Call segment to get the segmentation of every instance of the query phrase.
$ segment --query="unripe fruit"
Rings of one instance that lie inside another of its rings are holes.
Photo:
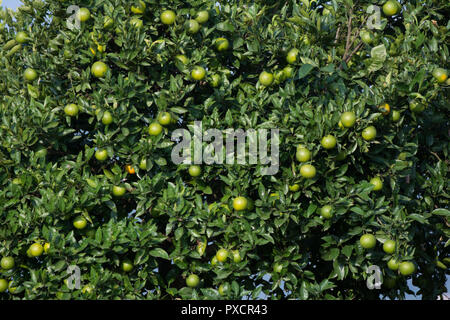
[[[200,66],[196,66],[191,72],[191,76],[193,79],[198,81],[203,80],[206,74],[206,72],[204,68]]]
[[[393,110],[392,113],[392,121],[394,122],[398,122],[400,120],[400,116],[401,116],[399,111],[395,110]]]
[[[147,163],[146,159],[142,159],[139,164],[139,168],[142,170],[147,170]]]
[[[27,68],[24,73],[24,76],[25,80],[30,81],[34,81],[38,76],[37,72],[33,69],[31,68]]]
[[[425,110],[426,106],[424,103],[413,100],[413,101],[410,102],[409,107],[412,113],[418,113],[416,114],[423,112]]]
[[[120,197],[124,195],[126,191],[126,188],[121,186],[113,186],[112,191],[113,195],[117,197]]]
[[[201,172],[201,170],[200,166],[196,165],[193,165],[189,167],[189,172],[190,176],[195,177],[196,177],[200,176]]]
[[[108,125],[112,123],[113,122],[113,118],[111,113],[109,111],[105,111],[102,117],[102,122],[104,125]]]
[[[98,78],[103,78],[106,74],[108,70],[108,66],[103,62],[102,61],[98,61],[94,63],[91,68],[91,71],[94,76]]]
[[[392,240],[388,240],[383,244],[383,248],[384,252],[385,252],[389,254],[393,254],[395,252],[396,248],[396,242]]]
[[[160,17],[161,21],[163,24],[170,25],[174,23],[175,21],[176,15],[174,14],[176,13],[171,10],[166,10],[162,12]]]
[[[229,41],[225,38],[222,37],[220,38],[215,39],[215,44],[217,51],[221,52],[224,51],[228,50],[229,46]]]
[[[8,288],[8,284],[7,280],[3,279],[0,279],[0,293],[1,293],[5,292]]]
[[[150,135],[155,136],[159,135],[162,131],[163,129],[161,125],[157,122],[154,122],[150,124],[148,130]]]
[[[187,23],[188,32],[192,34],[193,34],[197,33],[200,29],[200,25],[196,20],[190,19]]]
[[[343,127],[348,128],[353,127],[356,122],[356,116],[354,112],[347,111],[349,112],[344,112],[341,116],[340,121]]]
[[[259,82],[264,86],[270,86],[273,82],[274,78],[272,74],[265,71],[264,71],[260,74],[259,78]]]
[[[447,80],[448,76],[448,74],[446,70],[442,68],[437,68],[433,70],[432,74],[434,78],[435,78],[438,83],[443,83]]]
[[[128,259],[124,259],[126,260],[122,261],[121,266],[122,271],[126,272],[130,272],[133,268],[133,263]]]
[[[135,14],[143,14],[146,8],[146,6],[145,2],[141,1],[138,2],[140,3],[136,6],[131,6],[131,11]]]
[[[171,114],[168,112],[161,112],[158,116],[158,118],[157,119],[160,124],[165,126],[170,124],[172,120]]]
[[[398,2],[394,0],[388,0],[383,6],[382,8],[383,12],[386,16],[392,16],[397,14],[400,10],[400,6]]]
[[[83,229],[87,226],[87,222],[85,218],[81,216],[77,217],[76,217],[73,222],[73,226],[77,229]]]
[[[300,162],[306,162],[310,160],[311,158],[311,153],[308,149],[301,147],[303,148],[299,148],[296,153],[296,159]]]
[[[321,145],[326,149],[332,149],[336,146],[337,142],[336,138],[335,137],[331,135],[326,135],[328,136],[323,137],[321,141]]]
[[[376,239],[374,235],[370,234],[365,234],[361,236],[360,241],[361,246],[366,249],[370,249],[376,246]]]
[[[0,267],[5,270],[9,270],[13,268],[15,264],[14,258],[12,257],[6,256],[8,257],[3,257],[0,262]]]
[[[292,77],[294,72],[294,70],[291,66],[288,66],[284,67],[282,71],[283,71],[285,79],[288,79]]]
[[[190,274],[186,279],[186,285],[191,288],[193,288],[197,287],[200,281],[199,277],[195,274]]]
[[[71,117],[76,116],[78,114],[79,110],[78,106],[75,104],[68,104],[64,109],[65,114]]]
[[[375,177],[371,179],[370,182],[374,187],[373,189],[374,191],[378,191],[382,189],[383,185],[383,183],[380,177]]]
[[[286,60],[289,64],[295,64],[293,63],[297,62],[297,58],[299,51],[298,49],[294,48],[290,50],[287,55]]]
[[[322,207],[320,211],[322,217],[326,219],[328,219],[332,218],[333,214],[333,207],[329,205],[326,205]]]
[[[247,198],[240,196],[233,200],[233,208],[237,211],[241,211],[246,209],[248,204]]]
[[[387,265],[389,269],[394,271],[398,270],[399,264],[399,262],[393,258],[391,259],[387,262]]]
[[[35,243],[31,245],[28,250],[29,250],[29,255],[32,257],[37,257],[41,255],[42,255],[44,249],[40,243]]]
[[[107,150],[103,149],[100,149],[96,150],[95,154],[95,158],[99,161],[105,161],[107,159],[108,155]]]
[[[89,19],[91,15],[89,10],[86,8],[80,8],[78,12],[77,13],[77,17],[80,22],[84,22],[88,20]]]
[[[229,286],[226,282],[225,284],[221,284],[218,289],[218,291],[221,296],[225,296],[228,292],[229,290]]]
[[[316,174],[316,170],[314,166],[309,164],[304,164],[306,165],[302,165],[300,169],[300,175],[305,178],[310,179],[310,178],[314,178]]]
[[[415,271],[415,266],[412,262],[408,261],[404,261],[406,262],[402,262],[399,264],[399,268],[398,268],[400,273],[405,276],[408,276],[414,273]]]
[[[219,249],[216,254],[217,261],[221,262],[225,262],[228,257],[228,250],[221,248],[223,249]]]
[[[374,41],[374,37],[372,32],[366,30],[362,30],[360,33],[360,35],[362,42],[367,43],[365,44],[370,44]]]
[[[205,10],[203,10],[198,12],[197,12],[195,20],[199,23],[201,24],[206,23],[209,19],[209,12]]]
[[[369,126],[363,130],[362,135],[363,139],[367,141],[371,141],[371,140],[375,139],[376,135],[377,132],[375,127],[373,126]]]
[[[17,43],[22,44],[28,41],[28,35],[23,31],[19,31],[16,35],[15,39]]]

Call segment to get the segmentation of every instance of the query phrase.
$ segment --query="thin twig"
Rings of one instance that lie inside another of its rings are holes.
[[[350,49],[352,47],[355,41],[358,37],[367,19],[367,17],[365,17],[360,26],[357,30],[357,31],[350,45]]]
[[[439,161],[442,161],[440,158],[435,152],[431,151],[429,152],[436,157]]]
[[[352,28],[352,20],[353,8],[351,8],[349,14],[348,22],[347,26],[347,30],[346,45],[345,52],[343,58],[344,61],[346,57],[350,48],[350,40]]]
[[[339,38],[340,34],[341,25],[339,25],[339,27],[337,29],[336,35],[335,37],[334,44],[336,44]]]
[[[363,44],[363,43],[361,40],[358,44],[350,54],[345,60],[344,60],[347,64],[348,62],[355,53],[360,49]]]

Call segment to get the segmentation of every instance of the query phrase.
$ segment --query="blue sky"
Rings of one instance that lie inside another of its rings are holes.
[[[1,4],[4,7],[15,9],[23,3],[19,0],[3,0]],[[450,277],[447,277],[446,288],[447,286],[447,292],[449,292],[450,284]],[[417,299],[417,297],[407,295],[407,298],[410,299]],[[412,287],[413,291],[417,291],[417,288]],[[411,281],[408,282],[411,284]]]
[[[18,0],[3,0],[2,2],[2,6],[5,7],[13,9],[15,9],[22,4],[22,2]]]

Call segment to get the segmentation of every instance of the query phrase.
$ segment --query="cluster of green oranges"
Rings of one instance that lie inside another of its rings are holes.
[[[231,250],[224,248],[220,248],[212,258],[210,262],[211,266],[215,266],[219,263],[225,263],[230,256],[231,256],[233,262],[238,263],[242,261],[242,258],[239,250]],[[236,211],[242,211],[248,209],[250,210],[253,209],[253,202],[242,196],[237,196],[239,197],[234,198],[232,203],[233,207]],[[186,279],[186,285],[189,287],[194,288],[198,286],[200,282],[200,278],[195,274],[190,274]],[[207,243],[206,241],[202,241],[197,243],[196,251],[201,257],[205,254]],[[218,289],[220,294],[223,295],[227,292],[228,284],[224,284],[220,285]]]
[[[301,176],[307,179],[313,179],[316,175],[316,169],[313,164],[306,163],[311,161],[312,153],[308,148],[301,144],[297,146],[296,155],[297,161],[301,162],[300,173]],[[352,128],[356,123],[356,117],[355,113],[351,111],[347,111],[342,114],[339,121],[339,127],[344,128]],[[326,150],[331,150],[337,147],[337,140],[335,136],[328,134],[321,138],[321,146]],[[368,126],[361,133],[362,138],[366,141],[371,141],[375,139],[377,132],[375,126]],[[382,188],[381,178],[375,177],[370,181],[374,186],[374,190],[377,191]],[[345,159],[346,155],[344,151],[341,151],[335,158],[340,161]],[[295,184],[289,187],[291,191],[299,191],[299,186]],[[390,109],[388,104],[384,104],[382,108],[388,108]],[[383,114],[387,114],[385,110]]]
[[[27,257],[31,258],[38,257],[45,253],[47,255],[50,251],[50,243],[41,241],[42,240],[38,240],[30,245],[26,252]],[[5,271],[11,270],[15,267],[16,263],[14,257],[8,256],[4,256],[0,261],[0,268]],[[4,292],[8,289],[10,293],[14,293],[16,288],[13,285],[13,281],[9,281],[9,282],[5,279],[0,279],[0,293]]]
[[[231,250],[223,248],[219,248],[213,257],[210,262],[212,266],[216,266],[219,263],[225,263],[229,257],[232,258],[233,263],[240,263],[242,260],[239,250]],[[192,273],[186,277],[186,285],[191,288],[197,287],[200,283],[200,279],[198,275]],[[197,251],[200,256],[203,256],[206,250],[206,245],[207,247],[206,241],[197,243]],[[220,295],[225,295],[228,290],[228,284],[224,283],[219,286],[218,290]]]
[[[413,262],[409,261],[403,261],[401,262],[394,258],[388,259],[387,265],[390,270],[397,271],[402,275],[407,276],[411,275],[415,272],[416,268]],[[373,234],[367,233],[360,236],[360,242],[361,246],[365,249],[373,249],[376,245],[376,238]],[[383,251],[387,254],[392,255],[396,252],[397,246],[396,241],[389,239],[383,242]]]

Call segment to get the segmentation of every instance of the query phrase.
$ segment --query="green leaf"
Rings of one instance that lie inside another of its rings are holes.
[[[156,248],[151,250],[150,249],[149,254],[152,256],[169,260],[169,256],[167,252],[163,249],[159,248]]]
[[[444,216],[447,218],[450,218],[450,211],[446,209],[442,208],[439,208],[434,210],[433,209],[432,214]]]
[[[309,64],[304,64],[299,70],[297,75],[298,79],[301,79],[305,77],[311,72],[314,67],[315,66],[313,66]]]
[[[332,248],[326,251],[322,254],[322,259],[324,259],[326,261],[331,261],[335,259],[339,256],[339,252],[340,252],[338,248]]]
[[[230,22],[226,21],[225,22],[221,22],[216,25],[217,30],[222,31],[230,32],[234,32],[235,28],[234,27]]]
[[[378,63],[379,62],[383,62],[386,60],[387,54],[384,44],[381,44],[381,45],[374,47],[371,50],[371,56],[374,61]]]

